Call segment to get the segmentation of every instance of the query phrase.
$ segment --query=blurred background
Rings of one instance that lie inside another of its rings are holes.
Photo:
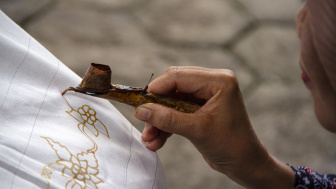
[[[299,43],[296,33],[295,16],[304,1],[293,0],[144,0],[0,0],[0,8],[4,12],[72,70],[82,77],[85,73],[91,62],[108,64],[113,71],[112,82],[120,84],[144,87],[153,72],[155,78],[162,74],[168,66],[199,66],[211,68],[225,68],[233,70],[237,75],[251,121],[259,137],[271,153],[283,161],[295,166],[305,165],[322,172],[336,172],[336,138],[319,126],[315,116],[309,92],[301,80],[301,72],[299,64]],[[172,136],[163,149],[158,152],[164,168],[169,188],[215,189],[224,188],[237,189],[242,188],[226,177],[210,169],[201,156],[189,141],[179,136]],[[113,103],[138,130],[142,131],[144,124],[133,117],[133,108],[117,103]]]

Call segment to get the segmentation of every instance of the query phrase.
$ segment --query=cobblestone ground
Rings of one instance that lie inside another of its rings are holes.
[[[305,88],[300,79],[299,54],[299,46],[294,23],[295,15],[303,1],[285,0],[157,0],[63,0],[0,0],[0,8],[34,37],[64,63],[82,77],[91,61],[110,65],[113,71],[112,79],[114,83],[136,86],[145,86],[152,72],[159,77],[167,67],[174,65],[185,66],[189,65],[213,68],[230,68],[237,74],[251,120],[258,135],[269,150],[280,159],[296,166],[305,165],[322,172],[336,172],[335,160],[336,156],[336,137],[322,129],[315,117],[309,92]],[[165,170],[169,188],[187,188],[200,189],[231,188],[235,189],[242,188],[224,176],[210,169],[200,155],[186,139],[174,135],[162,150],[158,152]],[[114,104],[140,131],[144,124],[132,117],[133,109],[124,105]]]

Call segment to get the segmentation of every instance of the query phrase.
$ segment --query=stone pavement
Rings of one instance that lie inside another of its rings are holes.
[[[113,71],[113,83],[135,86],[145,86],[152,72],[157,78],[168,66],[200,66],[212,68],[227,68],[233,70],[237,75],[251,120],[258,135],[270,152],[283,161],[296,165],[306,165],[321,172],[336,172],[335,160],[336,156],[336,137],[322,129],[315,117],[309,92],[301,81],[299,62],[299,42],[296,35],[294,19],[296,13],[302,5],[302,1],[296,0],[175,0],[45,0],[0,0],[0,8],[64,63],[82,77],[91,61],[110,65]],[[191,188],[195,189],[242,188],[224,176],[210,169],[189,141],[179,136],[172,136],[162,150],[158,152],[165,170],[169,188]],[[133,109],[124,105],[113,103],[140,131],[144,124],[133,118]]]

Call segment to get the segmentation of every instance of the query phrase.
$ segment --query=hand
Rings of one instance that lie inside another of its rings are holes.
[[[190,99],[197,100],[205,100],[206,102],[201,108],[194,113],[184,113],[156,104],[146,104],[138,107],[135,111],[135,116],[139,119],[146,122],[146,126],[143,133],[143,140],[148,143],[148,148],[152,150],[156,150],[162,147],[167,138],[173,133],[181,135],[189,139],[203,156],[209,165],[214,169],[225,174],[240,184],[252,188],[267,188],[277,186],[280,188],[291,188],[294,184],[294,177],[293,172],[289,167],[278,161],[269,154],[258,139],[250,123],[244,104],[237,80],[233,72],[229,70],[219,70],[194,67],[171,67],[161,76],[149,84],[148,91],[155,94],[170,95],[180,92],[187,94]]]

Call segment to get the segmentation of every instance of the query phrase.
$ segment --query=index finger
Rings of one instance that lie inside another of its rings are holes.
[[[232,78],[232,75],[235,79],[233,72],[229,70],[221,69],[212,69],[197,67],[169,67],[163,75],[157,78],[148,85],[148,91],[155,94],[169,94],[173,93],[177,90],[181,92],[189,94],[193,94],[196,98],[208,100],[213,96],[220,90],[222,90],[224,86],[228,84],[228,83],[224,81],[228,78]]]

